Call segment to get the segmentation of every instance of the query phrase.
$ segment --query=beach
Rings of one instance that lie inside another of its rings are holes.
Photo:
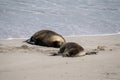
[[[98,50],[98,53],[93,55],[88,55],[81,57],[69,57],[55,56],[51,56],[51,54],[56,53],[58,52],[59,48],[46,47],[33,45],[23,42],[27,39],[18,39],[4,40],[0,40],[0,80],[120,80],[120,34],[114,34],[112,35],[106,35],[86,36],[77,36],[65,37],[66,41],[69,42],[75,42],[79,44],[84,47],[85,51]]]

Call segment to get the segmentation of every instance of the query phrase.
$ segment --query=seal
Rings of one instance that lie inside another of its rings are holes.
[[[58,50],[58,55],[62,55],[64,57],[78,57],[86,55],[86,52],[85,52],[83,47],[78,44],[74,42],[68,42],[66,43],[61,46],[59,52]]]
[[[53,47],[58,48],[65,43],[65,39],[59,34],[53,31],[49,30],[41,30],[32,35],[30,39],[26,40],[27,43],[28,41],[28,43],[42,46]]]

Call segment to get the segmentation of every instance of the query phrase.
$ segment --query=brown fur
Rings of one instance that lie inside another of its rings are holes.
[[[58,55],[62,55],[64,57],[73,57],[82,56],[86,55],[86,54],[83,47],[77,44],[78,43],[71,42],[67,42],[69,43],[66,43],[62,46],[61,47],[59,51],[58,50]]]
[[[49,30],[43,30],[36,32],[30,39],[30,40],[26,42],[31,43],[37,45],[45,46],[50,47],[54,47],[58,48],[65,43],[65,39],[59,34],[53,31]]]

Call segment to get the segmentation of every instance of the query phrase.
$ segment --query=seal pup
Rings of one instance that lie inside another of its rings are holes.
[[[83,47],[78,44],[74,42],[68,42],[64,44],[60,47],[60,48],[57,54],[55,53],[51,56],[62,55],[64,57],[79,57],[87,55],[96,54],[96,52],[85,52]]]
[[[60,47],[60,48],[57,55],[62,55],[64,57],[77,57],[86,55],[86,54],[83,47],[78,44],[74,42],[68,42],[64,44]]]
[[[26,40],[27,43],[28,41],[28,43],[42,46],[53,47],[58,48],[65,43],[65,39],[59,34],[53,31],[49,30],[41,30],[32,35],[30,39]]]

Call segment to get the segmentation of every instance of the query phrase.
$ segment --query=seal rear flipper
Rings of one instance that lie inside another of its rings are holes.
[[[90,51],[92,52],[87,52],[86,55],[95,55],[99,52],[95,51]]]
[[[23,41],[29,43],[30,44],[34,44],[36,43],[30,40],[32,39],[28,39],[25,41]]]
[[[79,52],[79,53],[74,56],[76,57],[81,57],[86,55],[86,52],[84,51],[83,51]]]

